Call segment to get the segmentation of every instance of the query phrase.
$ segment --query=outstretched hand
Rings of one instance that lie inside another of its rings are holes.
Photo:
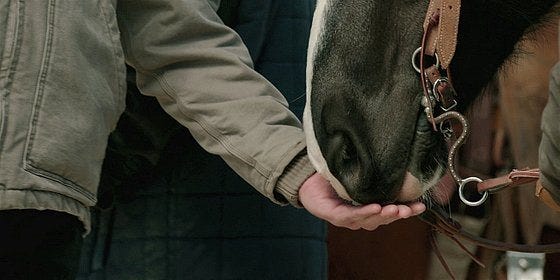
[[[385,225],[400,219],[406,218],[420,214],[426,210],[425,205],[419,202],[406,205],[390,205],[382,206],[378,204],[371,204],[358,206],[350,205],[340,198],[338,196],[327,180],[317,173],[316,173],[305,181],[299,191],[299,198],[304,207],[312,214],[317,217],[325,220],[336,226],[349,228],[355,230],[362,229],[373,230],[381,225]]]

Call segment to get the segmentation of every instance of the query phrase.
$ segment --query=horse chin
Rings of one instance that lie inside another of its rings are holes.
[[[440,166],[437,169],[429,180],[422,180],[414,176],[411,172],[407,171],[402,185],[399,192],[397,196],[397,202],[403,203],[417,201],[427,192],[433,187],[434,187],[442,176],[444,172],[444,168]]]
[[[439,134],[431,129],[431,125],[427,120],[423,114],[417,119],[415,134],[413,140],[408,166],[404,175],[404,179],[396,198],[398,202],[405,202],[416,201],[437,184],[439,180],[443,175],[445,170],[443,162],[446,157],[445,143]]]

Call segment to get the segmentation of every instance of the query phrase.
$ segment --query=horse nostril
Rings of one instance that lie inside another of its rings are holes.
[[[327,157],[328,165],[332,172],[341,182],[345,187],[350,188],[357,185],[362,177],[363,173],[363,165],[360,158],[359,150],[351,139],[351,138],[342,132],[337,132],[329,138]]]
[[[394,192],[385,182],[376,170],[376,168],[371,159],[371,154],[365,141],[360,141],[360,137],[356,135],[355,135],[351,129],[345,131],[338,130],[330,134],[324,146],[326,150],[324,154],[329,170],[340,182],[346,190],[349,196],[357,202],[365,204],[374,202],[382,204],[388,203],[395,200]]]

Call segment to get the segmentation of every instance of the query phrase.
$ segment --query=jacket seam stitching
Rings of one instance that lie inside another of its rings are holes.
[[[117,78],[120,99],[125,96],[126,90],[126,81],[125,77],[122,77],[122,72],[119,68],[117,59],[121,59],[123,55],[119,51],[117,45],[119,44],[115,40],[112,30],[110,26],[109,19],[110,18],[107,14],[107,8],[104,3],[99,6],[100,13],[102,14],[106,34],[112,45],[111,47],[113,52],[113,67],[116,75],[120,75]]]
[[[22,37],[23,27],[25,23],[25,4],[21,1],[17,1],[15,2],[17,13],[17,15],[14,20],[15,27],[14,28],[13,40],[14,42],[12,46],[10,51],[12,59],[10,65],[6,67],[7,74],[5,77],[5,82],[4,86],[5,92],[1,94],[1,105],[0,110],[2,110],[0,113],[0,149],[4,145],[5,135],[5,127],[8,120],[8,116],[6,113],[9,107],[7,100],[7,96],[10,94],[13,81],[19,59],[20,52],[22,41]]]
[[[29,126],[25,148],[23,155],[23,165],[24,169],[27,169],[27,162],[32,160],[29,157],[29,151],[32,149],[36,131],[36,125],[38,121],[40,103],[42,102],[42,97],[44,90],[45,82],[49,66],[53,38],[54,20],[55,9],[54,8],[56,0],[49,0],[48,4],[47,19],[47,26],[45,44],[43,51],[43,55],[39,75],[37,79],[37,87],[35,91],[35,95]]]
[[[55,181],[76,191],[81,194],[85,195],[89,200],[94,200],[95,196],[81,187],[77,184],[53,172],[36,167],[30,157],[29,151],[33,148],[33,144],[40,111],[39,108],[43,97],[45,82],[50,63],[54,33],[55,9],[56,0],[49,0],[48,4],[47,25],[45,45],[43,51],[43,57],[37,82],[37,86],[35,94],[34,104],[28,130],[26,143],[23,155],[23,169],[35,175]]]
[[[37,167],[32,164],[27,164],[26,171],[30,172],[30,173],[40,177],[46,178],[46,179],[55,181],[85,196],[92,202],[96,202],[95,194],[92,193],[84,189],[74,182],[63,177],[57,174]]]

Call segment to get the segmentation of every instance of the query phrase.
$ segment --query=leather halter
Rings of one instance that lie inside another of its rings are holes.
[[[448,166],[455,181],[462,187],[473,181],[477,181],[477,191],[485,196],[490,193],[494,193],[504,188],[537,181],[540,173],[538,169],[524,170],[514,170],[509,174],[498,178],[485,180],[474,177],[461,179],[455,170],[454,157],[457,151],[468,135],[469,131],[468,121],[463,115],[453,110],[457,104],[456,93],[452,84],[450,65],[456,50],[461,4],[461,0],[430,0],[423,26],[424,30],[421,46],[413,56],[413,64],[416,55],[419,55],[419,65],[417,69],[421,76],[421,83],[424,95],[422,102],[425,112],[435,131],[440,130],[448,139],[453,135],[451,128],[444,127],[444,122],[454,118],[462,124],[462,132],[450,149],[448,160]],[[425,57],[435,57],[436,64],[425,68]],[[466,199],[462,200],[469,205],[474,206],[482,204],[484,199],[470,204]],[[459,193],[462,195],[462,188]]]
[[[454,164],[456,152],[468,135],[469,131],[468,122],[464,116],[457,112],[452,110],[457,104],[455,91],[452,84],[450,65],[456,50],[461,4],[461,0],[430,0],[423,27],[424,31],[421,46],[413,55],[413,65],[420,74],[424,96],[422,102],[425,112],[435,131],[440,130],[449,141],[454,134],[447,121],[454,119],[460,122],[462,126],[462,131],[450,148],[447,165],[453,178],[459,185],[459,194],[462,200],[468,205],[474,206],[482,204],[488,195],[506,188],[539,180],[540,173],[538,169],[522,170],[515,170],[504,176],[497,178],[485,180],[475,177],[462,179],[455,170]],[[480,246],[496,250],[505,251],[510,250],[524,252],[560,252],[560,243],[541,245],[529,245],[508,243],[490,240],[476,236],[462,230],[461,225],[450,217],[447,212],[437,205],[429,205],[427,211],[420,216],[423,221],[431,225],[434,229],[455,241],[474,261],[483,266],[457,239],[460,238]],[[478,202],[471,202],[463,197],[463,188],[469,182],[477,182],[477,191],[484,196]],[[542,198],[548,206],[551,202],[549,193],[537,183],[537,197]],[[453,274],[439,252],[433,238],[432,244],[440,261],[448,272],[453,278]],[[425,68],[425,57],[431,57],[436,61],[434,65]],[[416,55],[419,55],[419,66],[415,65]]]

